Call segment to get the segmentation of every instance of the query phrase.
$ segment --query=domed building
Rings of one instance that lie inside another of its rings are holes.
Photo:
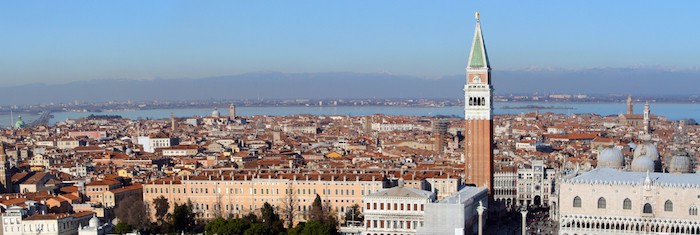
[[[684,151],[679,147],[675,153],[664,158],[664,167],[667,172],[661,172],[661,162],[658,149],[651,141],[650,136],[643,136],[641,142],[634,147],[633,159],[629,166],[616,169],[609,166],[619,166],[621,155],[612,149],[601,150],[598,159],[598,168],[585,172],[576,172],[562,179],[557,190],[558,196],[553,205],[558,211],[553,218],[559,222],[559,234],[569,235],[578,234],[700,234],[699,202],[695,196],[700,194],[700,174],[694,174],[694,153]]]
[[[645,142],[638,145],[637,145],[635,149],[633,154],[634,158],[645,156],[655,161],[659,160],[659,154],[658,150],[654,144],[650,142]]]
[[[20,114],[18,117],[18,120],[14,123],[14,127],[17,129],[22,128],[26,126],[26,124],[23,120]]]
[[[650,157],[644,156],[640,156],[642,157],[636,157],[632,162],[630,168],[631,171],[636,172],[655,172],[656,166],[655,161],[653,161]]]
[[[216,118],[220,117],[220,113],[216,107],[214,111],[213,110],[211,116],[215,118]]]
[[[112,225],[107,223],[108,224],[101,225],[99,220],[93,213],[93,217],[89,220],[88,225],[89,226],[79,226],[78,229],[78,235],[101,235],[108,234],[113,230],[113,226]]]
[[[630,170],[636,172],[644,172],[648,171],[653,172],[660,171],[661,167],[661,163],[658,148],[651,141],[651,136],[646,135],[641,137],[643,143],[637,144],[633,154],[633,160],[631,164]]]
[[[667,171],[670,173],[692,173],[693,164],[690,157],[689,157],[686,152],[685,154],[677,154],[671,157],[667,165]]]
[[[624,160],[625,162],[624,156],[620,149],[610,147],[605,149],[599,154],[598,160],[597,167],[604,167],[616,169],[623,169],[624,167]]]

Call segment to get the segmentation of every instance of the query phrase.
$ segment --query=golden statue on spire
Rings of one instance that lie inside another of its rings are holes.
[[[479,13],[477,10],[475,13],[475,17],[478,22],[479,20]]]

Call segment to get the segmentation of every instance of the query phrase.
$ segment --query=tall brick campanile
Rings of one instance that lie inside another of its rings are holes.
[[[492,99],[493,88],[491,82],[490,71],[491,71],[482,33],[479,18],[479,14],[477,11],[476,16],[476,26],[474,36],[466,70],[467,74],[467,80],[464,88],[465,96],[465,122],[466,126],[464,135],[465,139],[464,145],[465,149],[465,180],[466,184],[472,184],[481,187],[488,187],[490,196],[492,195],[493,173],[493,129],[492,114],[493,110]]]

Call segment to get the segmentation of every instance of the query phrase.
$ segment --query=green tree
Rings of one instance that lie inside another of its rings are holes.
[[[195,225],[195,216],[193,212],[193,207],[192,203],[188,199],[188,202],[184,204],[180,205],[176,203],[174,207],[173,212],[171,216],[171,223],[176,232],[183,231],[192,231]]]
[[[133,232],[133,230],[132,226],[124,222],[120,222],[115,226],[114,231],[114,233],[120,234],[124,234]]]
[[[296,226],[301,228],[295,228],[290,231],[289,235],[318,235],[322,234],[327,235],[336,235],[340,233],[338,233],[336,225],[330,223],[326,223],[319,221],[312,220],[302,223]]]
[[[270,233],[268,233],[264,227],[264,224],[260,223],[254,223],[256,224],[251,224],[253,225],[242,234],[245,235],[270,235]]]
[[[261,218],[264,229],[267,234],[277,234],[281,233],[285,231],[283,223],[279,216],[276,212],[275,208],[268,203],[266,201],[261,209]]]
[[[234,234],[239,235],[237,234],[242,234],[251,227],[251,223],[248,222],[243,219],[239,219],[238,218],[234,219],[231,219],[227,225],[227,230],[230,234]]]
[[[155,214],[158,221],[158,222],[162,222],[167,213],[170,208],[170,205],[168,201],[165,197],[161,195],[161,196],[153,200],[153,202],[155,210]]]
[[[305,227],[306,222],[300,222],[294,227],[289,229],[287,233],[289,235],[298,235],[302,233]]]
[[[225,235],[229,234],[228,231],[228,227],[229,221],[226,220],[220,217],[217,218],[209,222],[205,225],[205,230],[207,234],[212,234]]]

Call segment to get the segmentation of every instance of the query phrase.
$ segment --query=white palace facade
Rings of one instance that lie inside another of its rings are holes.
[[[697,210],[700,205],[700,175],[690,174],[624,172],[608,168],[599,168],[562,182],[560,189],[560,234],[700,234],[700,217]]]

